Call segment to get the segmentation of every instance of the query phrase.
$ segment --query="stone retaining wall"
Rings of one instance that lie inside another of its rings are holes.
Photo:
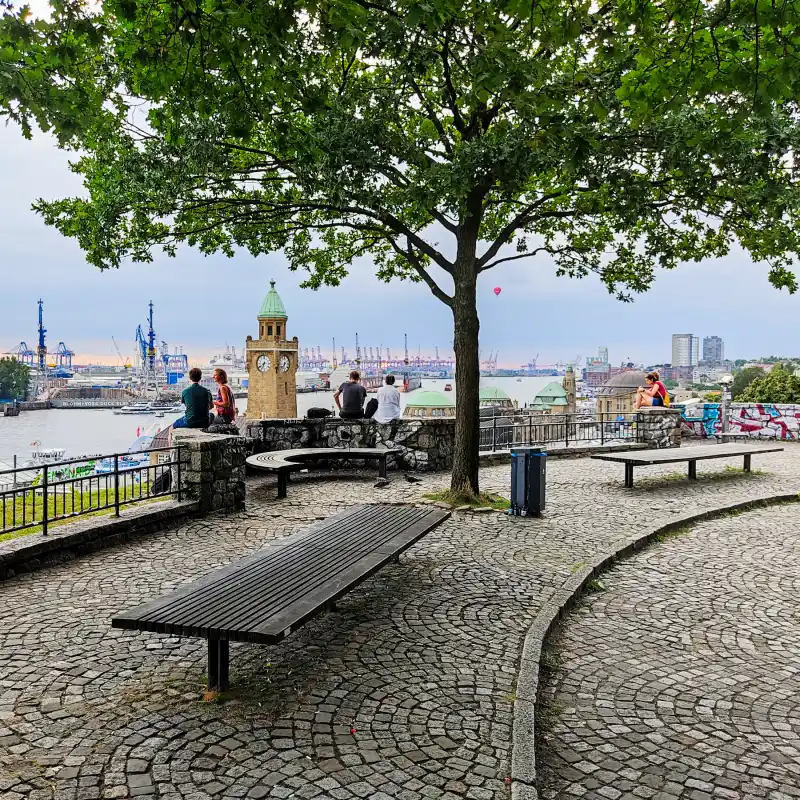
[[[636,441],[654,448],[676,447],[680,446],[682,417],[680,409],[676,408],[666,408],[654,407],[640,410],[635,416],[636,430]]]
[[[230,511],[244,508],[245,495],[245,462],[247,443],[241,436],[229,435],[217,435],[189,429],[173,429],[173,444],[184,446],[186,450],[186,463],[181,466],[180,475],[182,497],[197,502],[200,512],[223,510]]]
[[[240,422],[240,428],[254,453],[300,448],[331,447],[397,447],[402,451],[395,459],[395,467],[424,471],[439,471],[452,469],[455,433],[455,419],[398,420],[387,424],[380,424],[370,420],[345,420],[338,418],[320,419],[280,419]],[[393,462],[389,459],[390,469]]]

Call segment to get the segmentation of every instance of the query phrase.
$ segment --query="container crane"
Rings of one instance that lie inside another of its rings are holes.
[[[38,334],[37,361],[40,375],[45,376],[47,367],[46,358],[47,351],[46,344],[46,330],[43,325],[43,301],[39,298],[38,305]]]

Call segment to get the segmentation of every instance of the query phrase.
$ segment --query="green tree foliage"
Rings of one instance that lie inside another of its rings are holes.
[[[256,255],[281,249],[309,287],[338,284],[361,256],[371,256],[380,278],[421,281],[452,311],[458,379],[454,490],[478,491],[478,276],[505,262],[549,255],[559,276],[595,276],[621,299],[649,289],[658,269],[725,254],[735,241],[765,268],[773,285],[795,291],[792,257],[798,251],[798,188],[793,156],[798,144],[798,7],[759,0],[689,3],[684,0],[587,2],[499,0],[114,0],[89,5],[77,0],[52,0],[52,21],[31,21],[23,12],[7,13],[0,25],[0,110],[30,132],[35,126],[53,131],[63,146],[80,151],[73,169],[83,177],[88,196],[37,204],[46,221],[77,240],[91,263],[103,268],[149,259],[159,247],[173,256],[182,243],[233,256],[241,247]]]
[[[800,378],[794,376],[794,374],[781,364],[777,364],[767,373],[754,379],[736,400],[741,402],[762,403],[772,404],[777,403],[800,403]]]
[[[733,383],[731,387],[731,398],[735,401],[739,401],[742,395],[750,384],[755,380],[764,376],[766,372],[760,367],[750,367],[741,370],[735,373]]]
[[[7,399],[24,399],[27,394],[29,382],[29,368],[15,359],[9,358],[0,358],[0,398]]]

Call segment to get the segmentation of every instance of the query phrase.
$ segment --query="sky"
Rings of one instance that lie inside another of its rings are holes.
[[[102,272],[86,263],[76,242],[47,227],[30,206],[38,198],[52,200],[81,193],[80,179],[69,170],[67,153],[59,151],[50,137],[38,133],[27,142],[15,127],[0,125],[0,353],[12,350],[22,340],[35,347],[37,335],[37,299],[43,299],[49,349],[61,341],[77,353],[78,362],[119,363],[112,335],[126,358],[133,355],[135,327],[145,322],[148,302],[154,301],[157,338],[184,349],[192,363],[202,364],[229,344],[240,350],[247,334],[256,335],[256,313],[273,279],[289,315],[288,336],[298,336],[301,348],[319,346],[330,355],[333,337],[352,354],[356,332],[363,346],[384,347],[400,355],[407,332],[410,352],[431,355],[438,346],[442,355],[452,353],[452,318],[449,309],[432,296],[425,285],[395,281],[387,285],[377,279],[367,258],[354,265],[349,277],[338,287],[314,291],[300,288],[302,273],[292,273],[280,253],[254,258],[244,251],[232,259],[183,248],[175,259],[159,255],[152,264],[125,264],[118,270]],[[519,366],[537,356],[540,364],[586,358],[605,345],[614,364],[630,361],[647,365],[671,361],[671,333],[722,336],[727,358],[749,358],[797,353],[795,334],[799,298],[771,288],[765,265],[755,265],[739,251],[719,260],[687,265],[660,274],[650,292],[628,305],[613,299],[595,277],[578,280],[556,277],[552,263],[544,256],[500,266],[481,276],[479,286],[482,356],[498,350],[500,365]]]

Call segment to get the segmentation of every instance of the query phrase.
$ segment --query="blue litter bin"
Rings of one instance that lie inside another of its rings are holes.
[[[540,516],[545,507],[546,473],[546,464],[547,452],[538,447],[525,447],[511,449],[511,499],[508,514],[518,516]]]

